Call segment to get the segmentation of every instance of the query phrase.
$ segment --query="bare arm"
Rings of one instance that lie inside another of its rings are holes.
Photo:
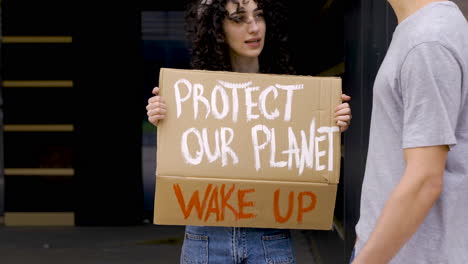
[[[405,150],[406,169],[402,178],[388,199],[375,227],[369,239],[353,262],[354,264],[363,263],[386,263],[390,261],[417,230],[442,192],[443,182],[443,176],[448,150],[448,146],[435,146],[431,147],[412,148]]]

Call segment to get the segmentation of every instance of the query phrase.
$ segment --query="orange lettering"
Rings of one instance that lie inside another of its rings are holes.
[[[219,221],[219,217],[220,217],[219,213],[218,196],[218,186],[216,186],[211,193],[211,195],[204,221],[206,222],[208,219],[211,213],[215,213],[216,215],[216,221]],[[213,206],[214,203],[214,208]]]
[[[238,193],[238,200],[239,212],[238,219],[245,219],[254,218],[255,216],[254,214],[250,213],[244,213],[243,211],[244,207],[253,207],[254,205],[255,204],[251,201],[246,202],[244,199],[246,193],[255,192],[255,189],[246,189],[244,190],[239,190]]]
[[[188,207],[186,207],[182,191],[179,185],[180,184],[174,184],[173,187],[176,196],[180,207],[184,216],[184,219],[187,219],[190,215],[193,208],[194,206],[197,212],[198,218],[200,221],[201,219],[206,205],[206,201],[210,192],[211,192],[212,184],[209,184],[205,190],[205,192],[203,200],[202,205],[200,205],[199,195],[199,191],[197,190],[193,193],[191,198],[187,206]]]
[[[233,213],[235,215],[236,221],[239,217],[239,214],[228,202],[235,188],[235,187],[234,183],[225,196],[225,184],[222,184],[220,192],[221,198],[221,211],[220,220],[223,221],[224,221],[225,213],[225,209],[226,207],[230,209]]]
[[[283,223],[289,220],[292,215],[293,211],[294,203],[294,193],[292,190],[289,194],[287,215],[285,217],[281,216],[280,210],[279,207],[280,189],[277,189],[274,194],[274,214],[275,218],[278,223]]]
[[[303,214],[310,211],[314,209],[316,205],[317,199],[315,194],[311,192],[300,192],[298,198],[298,216],[297,220],[299,223],[302,222],[303,218]],[[309,206],[306,208],[303,207],[303,196],[308,196],[311,198],[311,202]]]

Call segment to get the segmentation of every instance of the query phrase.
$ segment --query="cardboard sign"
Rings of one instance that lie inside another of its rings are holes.
[[[333,77],[316,77],[166,69],[160,71],[160,95],[166,99],[167,117],[158,125],[155,212],[154,222],[158,224],[315,229],[331,229],[340,169],[340,132],[334,121],[334,110],[341,102],[341,79]]]

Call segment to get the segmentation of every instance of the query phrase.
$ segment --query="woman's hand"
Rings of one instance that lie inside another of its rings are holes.
[[[341,104],[335,108],[335,118],[336,124],[340,127],[340,131],[343,132],[347,130],[351,122],[352,117],[351,113],[351,109],[349,103],[346,102],[350,101],[351,97],[345,94],[342,94],[342,101],[345,102]]]
[[[153,125],[157,126],[157,125],[159,121],[160,120],[164,119],[166,114],[166,109],[165,100],[160,96],[159,95],[159,88],[155,87],[152,92],[155,96],[151,97],[148,101],[148,105],[146,107],[147,111],[148,121],[152,123]]]

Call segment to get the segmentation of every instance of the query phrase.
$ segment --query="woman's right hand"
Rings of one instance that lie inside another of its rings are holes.
[[[155,96],[151,97],[148,101],[148,105],[146,107],[147,111],[148,121],[152,123],[153,125],[157,126],[157,125],[159,121],[160,120],[164,119],[166,114],[166,108],[165,101],[163,97],[159,96],[159,88],[155,87],[152,92]]]

